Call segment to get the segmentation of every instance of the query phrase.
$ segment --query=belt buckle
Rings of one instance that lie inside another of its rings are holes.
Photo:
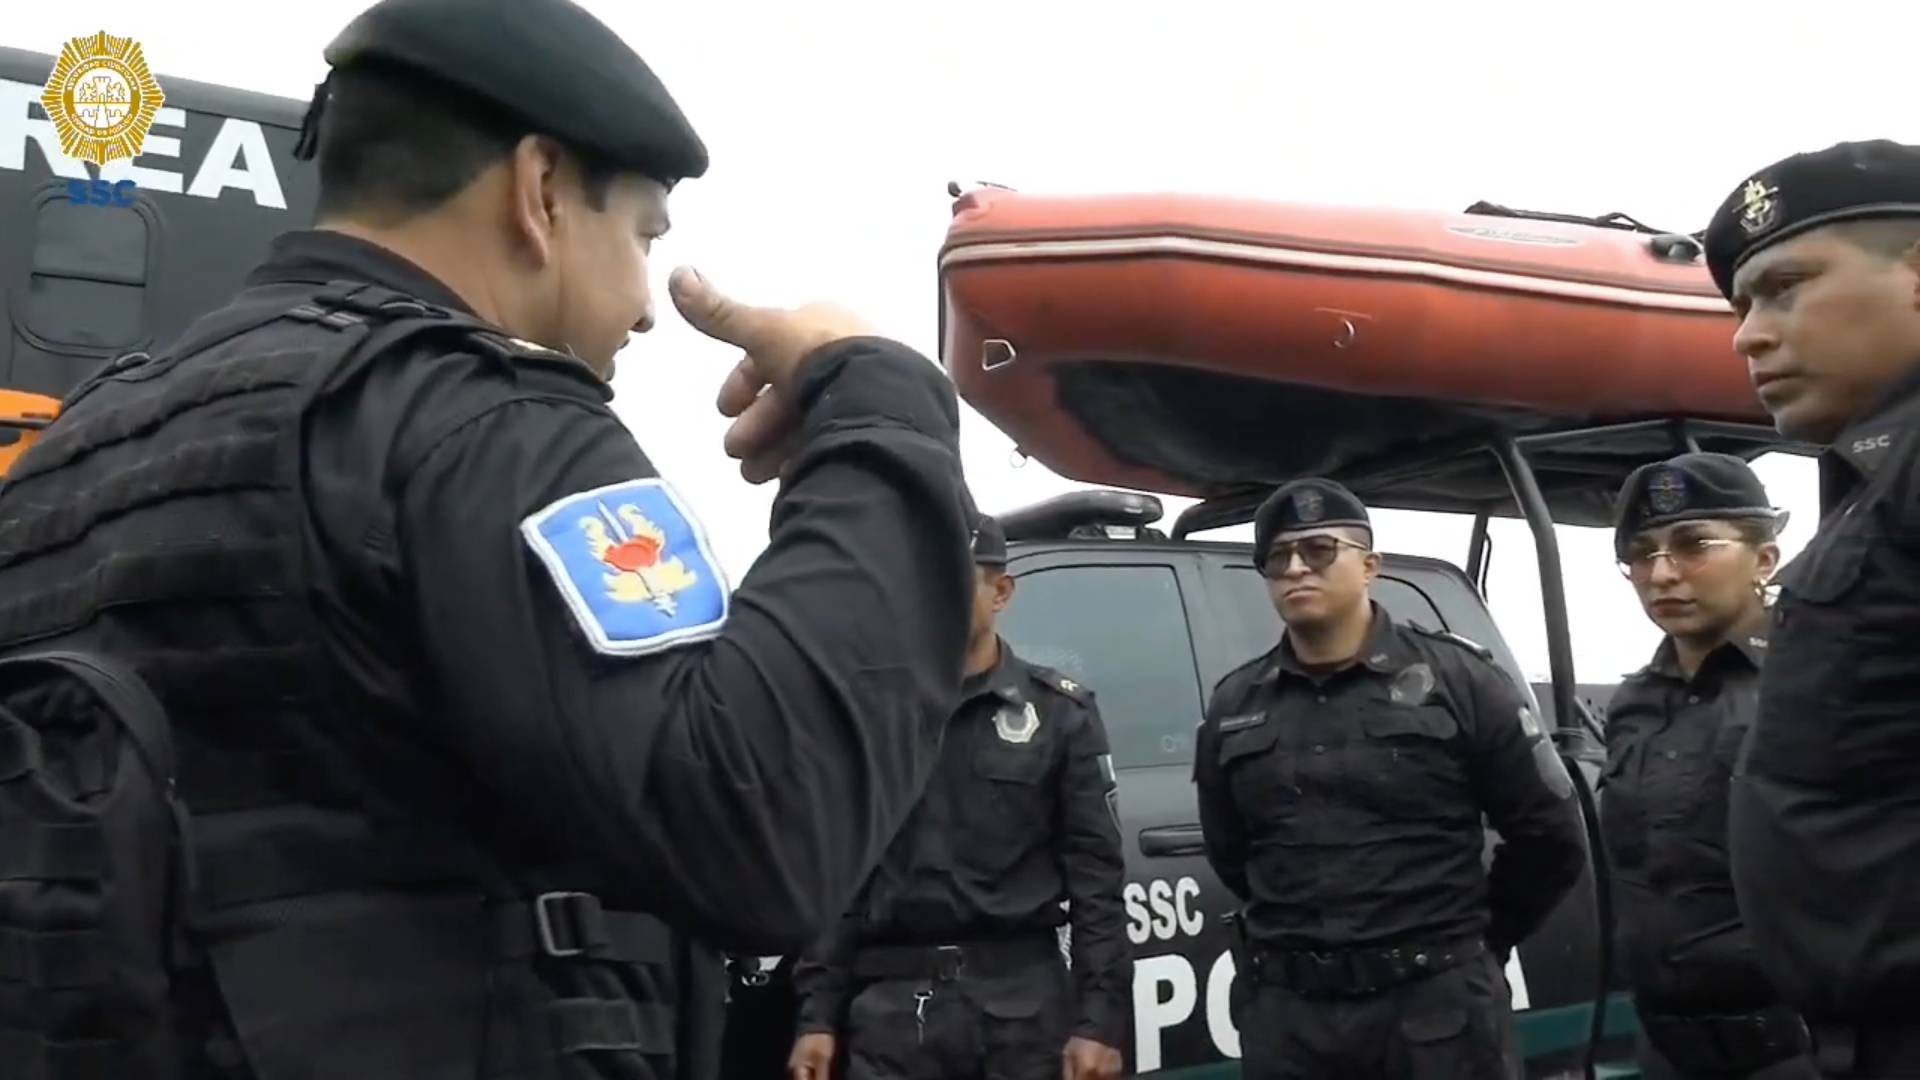
[[[965,955],[963,949],[956,945],[942,945],[936,947],[935,978],[940,981],[954,981],[965,971]]]
[[[581,955],[586,952],[585,946],[562,947],[555,931],[555,919],[551,905],[583,900],[590,901],[594,899],[591,894],[575,891],[553,891],[541,894],[534,901],[535,922],[542,949],[548,955],[555,957],[565,957]],[[579,930],[570,923],[570,929]],[[576,938],[585,936],[576,933]]]
[[[1353,993],[1353,973],[1350,968],[1338,964],[1339,956],[1331,952],[1307,951],[1302,954],[1307,960],[1307,971],[1312,972],[1306,980],[1317,994],[1349,995]]]

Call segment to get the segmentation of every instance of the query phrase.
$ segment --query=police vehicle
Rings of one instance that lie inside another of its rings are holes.
[[[311,223],[318,182],[312,170],[292,159],[306,103],[156,74],[166,99],[138,158],[101,167],[67,158],[39,100],[56,58],[0,46],[0,238],[0,280],[6,332],[0,339],[0,389],[58,398],[109,357],[162,345],[237,289],[245,272],[263,256],[273,235]]]

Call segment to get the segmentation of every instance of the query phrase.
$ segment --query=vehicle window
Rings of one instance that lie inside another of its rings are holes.
[[[1224,587],[1218,601],[1222,609],[1230,613],[1232,625],[1226,628],[1235,647],[1231,659],[1236,664],[1264,653],[1278,642],[1282,627],[1259,572],[1251,566],[1222,566],[1217,570],[1224,575]],[[1426,595],[1406,582],[1383,575],[1375,580],[1372,593],[1375,600],[1398,622],[1418,624],[1434,630],[1450,629]]]
[[[1181,591],[1172,567],[1161,565],[1083,565],[1048,568],[1020,575],[1015,596],[1001,618],[1000,631],[1018,654],[1030,661],[1056,669],[1095,690],[1117,768],[1190,763],[1193,734],[1204,708]]]
[[[131,345],[142,340],[150,235],[147,219],[132,209],[74,204],[64,197],[41,202],[36,218],[30,273],[22,322],[25,328],[43,341],[58,345],[110,349]]]

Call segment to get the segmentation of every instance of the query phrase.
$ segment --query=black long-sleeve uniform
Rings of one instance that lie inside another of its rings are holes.
[[[1920,372],[1916,372],[1835,440],[1819,463],[1825,516],[1804,550],[1781,570],[1767,662],[1760,677],[1758,715],[1732,786],[1729,837],[1735,888],[1760,962],[1785,999],[1816,1025],[1827,1023],[1877,1029],[1861,1040],[1860,1059],[1871,1068],[1920,1069],[1920,1035],[1912,1035],[1912,1003],[1920,997],[1920,797],[1920,620]]]
[[[1757,710],[1757,681],[1768,649],[1764,635],[1740,634],[1710,653],[1691,678],[1680,668],[1672,639],[1664,640],[1649,665],[1623,680],[1608,704],[1608,762],[1601,780],[1602,831],[1612,860],[1618,911],[1617,943],[1645,1035],[1671,1065],[1691,1076],[1745,1075],[1776,1066],[1783,1076],[1811,1075],[1804,1026],[1792,1010],[1783,1007],[1759,964],[1735,898],[1727,849],[1729,779]]]
[[[1197,738],[1195,769],[1206,856],[1226,886],[1246,901],[1247,931],[1254,941],[1286,949],[1331,950],[1484,937],[1495,950],[1509,949],[1534,931],[1577,880],[1585,859],[1584,835],[1563,767],[1510,677],[1461,639],[1395,623],[1376,604],[1373,630],[1357,664],[1320,681],[1295,660],[1285,642],[1220,681]],[[1502,838],[1490,870],[1483,868],[1482,812]]]
[[[970,683],[946,733],[941,759],[923,797],[847,913],[795,968],[801,1033],[842,1031],[849,1002],[859,985],[855,957],[862,949],[895,945],[935,945],[1042,935],[1051,938],[1063,921],[1068,925],[1074,994],[1070,1032],[1120,1047],[1131,1002],[1131,966],[1122,898],[1124,862],[1116,817],[1116,786],[1105,732],[1092,691],[1055,672],[1026,663],[1003,643],[999,665]]]
[[[1733,766],[1757,708],[1757,680],[1767,645],[1765,637],[1746,634],[1718,648],[1690,679],[1678,667],[1671,640],[1664,641],[1651,664],[1623,680],[1608,704],[1608,763],[1600,785],[1604,796],[1603,825],[1619,900],[1619,950],[1640,1007],[1676,1012],[1742,1011],[1771,1004],[1775,997],[1757,963],[1733,893],[1726,844],[1727,792]]]
[[[107,652],[140,670],[169,712],[179,750],[179,792],[194,816],[199,942],[209,950],[234,1031],[206,1039],[325,1076],[474,1075],[529,1055],[558,1054],[619,1076],[673,1071],[676,988],[643,912],[706,944],[746,952],[798,951],[835,919],[916,800],[956,701],[973,589],[969,503],[957,456],[957,400],[939,370],[896,342],[859,338],[812,356],[795,388],[804,436],[772,510],[767,550],[729,591],[698,527],[608,405],[612,391],[581,363],[484,326],[448,288],[388,250],[320,230],[282,236],[235,300],[189,329],[181,348],[116,364],[78,392],[0,491],[0,652],[31,643]],[[356,1012],[366,985],[326,974],[379,958],[381,1014]]]

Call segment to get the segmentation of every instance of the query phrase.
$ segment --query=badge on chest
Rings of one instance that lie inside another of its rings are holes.
[[[1007,702],[997,711],[994,718],[995,731],[1001,740],[1013,744],[1024,744],[1030,742],[1038,730],[1040,723],[1037,711],[1031,702]]]
[[[1394,674],[1389,685],[1389,699],[1396,704],[1419,705],[1427,701],[1435,686],[1435,677],[1428,663],[1420,662],[1411,665]]]

